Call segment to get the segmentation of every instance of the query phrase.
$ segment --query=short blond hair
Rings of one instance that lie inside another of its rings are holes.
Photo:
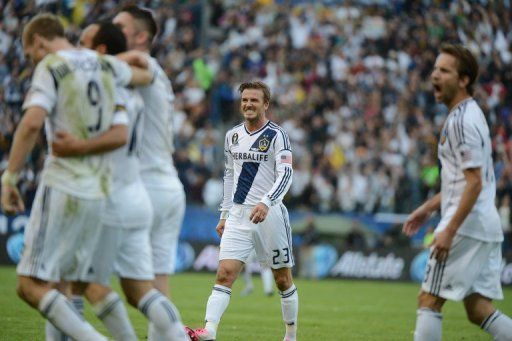
[[[52,40],[57,37],[65,37],[65,33],[64,28],[59,18],[55,15],[48,13],[43,13],[35,16],[25,25],[22,36],[24,45],[32,46],[34,39],[34,35],[37,34],[45,39]]]

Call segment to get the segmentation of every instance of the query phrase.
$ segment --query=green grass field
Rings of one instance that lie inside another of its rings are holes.
[[[296,280],[300,298],[299,329],[298,339],[302,341],[314,340],[411,340],[414,327],[417,284],[342,280]],[[280,309],[280,301],[277,295],[269,298],[263,295],[259,277],[255,277],[255,291],[249,297],[241,297],[242,281],[236,283],[230,304],[218,332],[218,340],[253,340],[260,341],[281,340],[284,332]],[[44,340],[44,320],[37,312],[26,305],[15,294],[15,271],[13,267],[0,267],[0,340]],[[202,326],[205,304],[210,292],[214,278],[214,274],[203,274],[190,273],[176,275],[171,282],[174,301],[180,309],[184,323],[193,327]],[[448,302],[444,311],[443,334],[444,340],[491,340],[488,335],[466,321],[462,303]],[[145,341],[147,324],[143,315],[129,306],[129,313],[139,338]],[[508,315],[512,315],[512,289],[508,288],[505,292],[505,300],[497,303],[498,308]],[[86,305],[86,317],[97,328],[106,334],[105,329]]]

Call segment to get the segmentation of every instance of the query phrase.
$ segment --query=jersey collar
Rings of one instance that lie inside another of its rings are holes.
[[[253,135],[258,133],[268,126],[269,125],[271,121],[269,119],[261,128],[251,133],[252,132],[249,132],[245,124],[245,121],[243,124],[245,130],[247,134],[252,136]]]

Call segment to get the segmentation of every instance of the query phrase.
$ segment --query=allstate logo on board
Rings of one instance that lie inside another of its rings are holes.
[[[423,250],[423,251],[416,255],[411,263],[410,268],[410,275],[412,280],[416,282],[422,282],[424,279],[425,272],[426,266],[428,262],[429,256],[429,251],[427,250]]]

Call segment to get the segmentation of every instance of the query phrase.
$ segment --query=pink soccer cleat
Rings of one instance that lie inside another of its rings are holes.
[[[185,331],[190,339],[190,341],[199,341],[199,339],[194,330],[188,327],[189,326],[184,326]]]
[[[195,334],[197,337],[199,341],[215,341],[215,336],[210,333],[207,329],[203,328],[199,328],[194,330]]]

